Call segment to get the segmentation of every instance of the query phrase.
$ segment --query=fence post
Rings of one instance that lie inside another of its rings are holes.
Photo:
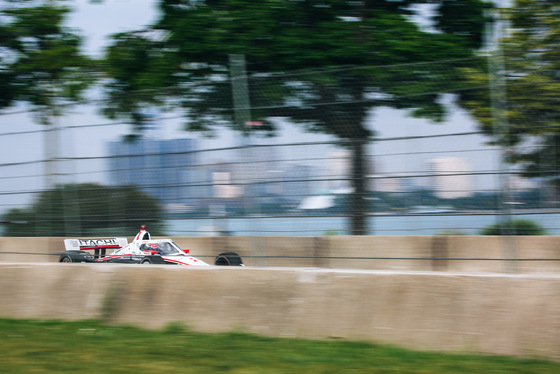
[[[253,181],[255,177],[253,170],[253,158],[249,132],[247,123],[251,120],[251,113],[249,91],[247,77],[245,56],[241,54],[231,54],[230,59],[232,93],[236,126],[242,135],[241,138],[241,182],[243,186],[243,196],[245,204],[245,215],[254,215],[259,214],[258,198],[253,190]],[[250,240],[250,251],[252,256],[259,256],[260,252],[258,248],[260,241]],[[258,231],[258,228],[252,226],[252,231]]]
[[[509,203],[511,196],[509,181],[509,169],[507,161],[507,157],[511,147],[510,130],[507,115],[507,85],[504,56],[501,46],[501,39],[503,34],[504,22],[501,17],[502,4],[498,4],[496,22],[489,25],[486,31],[486,36],[490,55],[488,60],[489,76],[489,83],[493,128],[494,133],[501,145],[499,165],[499,205],[498,220],[501,224],[503,250],[504,270],[509,273],[515,273],[517,269],[516,259],[517,255],[516,241],[513,237],[513,228]]]

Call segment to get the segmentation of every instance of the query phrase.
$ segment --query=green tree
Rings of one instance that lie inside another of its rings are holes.
[[[557,0],[515,0],[511,8],[502,10],[501,14],[506,29],[499,41],[500,51],[491,57],[491,62],[498,60],[497,67],[488,72],[483,69],[465,69],[466,74],[474,85],[480,87],[495,86],[492,88],[501,92],[493,97],[487,88],[466,92],[463,96],[463,106],[469,109],[484,131],[494,143],[508,148],[507,161],[521,166],[523,176],[531,178],[545,178],[558,189],[560,178],[560,111],[558,100],[560,96],[560,32],[560,8]]]
[[[30,106],[37,122],[48,126],[44,134],[45,161],[44,166],[45,184],[47,188],[53,188],[56,183],[58,153],[60,149],[57,118],[63,113],[67,105],[81,101],[85,90],[95,82],[94,63],[79,50],[83,39],[72,30],[63,25],[65,18],[72,9],[63,5],[67,1],[61,0],[5,0],[0,6],[0,83],[2,87],[0,91],[0,109],[19,103],[24,103]]]
[[[171,104],[184,108],[187,130],[209,130],[217,126],[228,126],[247,132],[235,120],[229,75],[231,55],[244,55],[247,62],[251,110],[246,109],[246,118],[263,120],[262,129],[273,130],[273,117],[285,117],[311,131],[333,134],[340,141],[340,145],[352,150],[352,172],[350,177],[354,190],[350,204],[352,215],[352,234],[366,234],[366,220],[364,147],[372,133],[366,121],[374,107],[384,106],[412,110],[413,115],[440,121],[444,114],[444,107],[439,103],[440,91],[454,87],[459,79],[458,71],[451,65],[432,63],[443,60],[471,58],[481,43],[485,12],[489,5],[482,0],[436,0],[434,30],[428,30],[411,21],[412,5],[434,2],[427,0],[378,0],[374,1],[324,0],[287,1],[265,0],[257,2],[245,0],[160,0],[161,18],[147,30],[115,35],[107,54],[107,70],[111,79],[107,87],[109,98],[105,113],[111,117],[128,117],[141,128],[143,108],[150,105]],[[460,15],[470,17],[459,22],[448,22],[448,17]],[[381,65],[392,65],[382,69],[370,68]]]
[[[38,122],[45,124],[52,124],[52,118],[60,114],[62,104],[81,100],[83,91],[94,82],[92,71],[93,62],[79,51],[83,39],[71,30],[63,26],[63,21],[71,9],[62,5],[63,0],[7,0],[0,8],[0,77],[2,88],[0,92],[0,108],[10,106],[17,102],[25,102],[35,107]]]
[[[61,185],[50,191],[43,192],[30,207],[23,209],[13,209],[4,214],[3,220],[6,225],[4,236],[91,236],[108,235],[131,236],[136,234],[141,224],[145,224],[149,227],[152,234],[162,235],[162,209],[155,199],[132,187],[108,187],[94,184]],[[49,218],[48,232],[43,231],[46,227],[40,219]]]

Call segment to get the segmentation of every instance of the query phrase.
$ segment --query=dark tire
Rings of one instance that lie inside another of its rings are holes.
[[[74,262],[71,256],[67,255],[61,255],[58,262],[65,263],[70,263]]]
[[[164,264],[165,262],[163,258],[159,256],[147,256],[142,259],[140,263],[143,264]]]
[[[218,255],[215,259],[215,265],[218,266],[243,266],[243,263],[241,258],[237,253],[233,252],[226,252]]]
[[[68,252],[61,253],[58,262],[65,263],[71,263],[90,262],[94,262],[94,261],[89,254],[77,251],[66,251]]]

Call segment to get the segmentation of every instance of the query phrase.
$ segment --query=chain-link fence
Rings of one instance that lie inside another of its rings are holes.
[[[558,234],[560,215],[550,175],[554,165],[541,173],[521,174],[518,167],[502,161],[513,150],[490,144],[492,133],[480,130],[475,120],[456,102],[459,94],[488,97],[488,85],[459,86],[450,74],[473,66],[473,60],[383,67],[344,68],[247,78],[250,102],[243,103],[244,121],[220,122],[223,113],[234,114],[233,94],[228,79],[220,76],[205,96],[205,108],[221,115],[211,116],[200,111],[209,132],[183,132],[183,114],[177,110],[146,109],[143,130],[134,142],[122,140],[133,130],[128,122],[109,121],[96,114],[103,100],[65,107],[64,114],[52,119],[52,126],[34,124],[33,112],[21,107],[0,113],[2,159],[0,166],[0,210],[3,215],[4,235],[48,236],[97,235],[123,235],[122,231],[152,220],[160,234],[179,236],[227,235],[238,236],[310,236],[350,234],[357,205],[365,218],[367,235],[399,235],[478,234],[504,217],[531,220],[550,234]],[[348,145],[357,139],[364,140],[359,171],[356,166],[355,148]],[[537,137],[516,145],[516,151],[524,147],[540,148]],[[279,88],[295,91],[280,105],[277,100]],[[363,86],[356,78],[367,75],[371,82]],[[545,119],[535,118],[537,125],[549,126]],[[535,100],[517,93],[515,100]],[[47,192],[56,190],[63,193],[53,196]],[[381,93],[370,87],[385,87]],[[317,87],[327,92],[319,96]],[[543,163],[555,162],[543,157]]]

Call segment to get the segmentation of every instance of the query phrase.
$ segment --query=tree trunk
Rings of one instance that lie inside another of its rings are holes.
[[[364,156],[367,143],[367,139],[361,138],[356,139],[352,139],[350,144],[352,165],[351,178],[351,183],[353,190],[350,197],[350,210],[351,220],[350,235],[368,235],[367,224],[367,214],[366,185],[366,172]]]

